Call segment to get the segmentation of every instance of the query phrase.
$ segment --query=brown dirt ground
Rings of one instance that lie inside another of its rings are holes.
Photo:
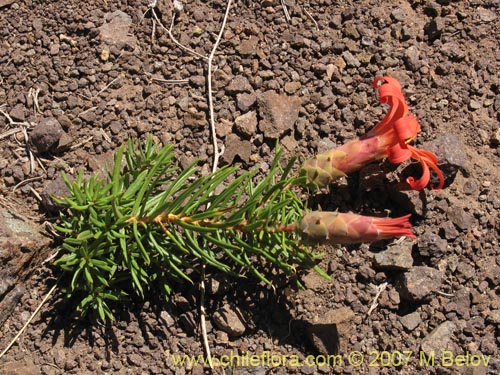
[[[371,170],[362,171],[313,199],[310,205],[368,214],[396,215],[410,212],[418,239],[413,243],[382,244],[327,248],[322,264],[334,280],[330,282],[304,271],[300,274],[308,289],[300,292],[292,281],[280,280],[276,292],[252,280],[228,280],[216,274],[208,274],[207,310],[208,340],[214,355],[269,355],[303,359],[310,355],[338,352],[344,359],[335,366],[297,366],[264,360],[255,366],[218,368],[215,373],[236,374],[500,374],[500,287],[499,212],[500,111],[499,70],[500,11],[498,1],[349,1],[311,0],[261,1],[239,0],[233,6],[214,63],[214,100],[218,139],[227,146],[221,163],[240,163],[243,168],[264,167],[271,159],[276,136],[268,134],[261,123],[251,134],[235,124],[240,116],[256,109],[255,97],[269,89],[301,99],[298,121],[278,134],[288,157],[295,153],[302,159],[366,132],[384,114],[370,85],[374,77],[388,73],[401,80],[409,105],[423,127],[416,144],[437,141],[438,155],[459,169],[448,172],[445,190],[397,195],[369,178]],[[174,144],[182,166],[197,156],[204,168],[211,168],[212,150],[207,116],[206,61],[179,48],[152,19],[147,0],[97,1],[0,1],[0,108],[21,126],[0,115],[0,134],[24,125],[32,144],[32,128],[44,118],[56,117],[65,132],[57,147],[36,154],[40,161],[32,171],[22,132],[0,138],[0,181],[2,201],[40,223],[54,220],[35,195],[48,190],[64,171],[73,175],[82,169],[91,174],[102,169],[114,149],[131,137],[141,139],[152,133],[157,142]],[[201,374],[209,370],[201,365],[175,365],[169,354],[203,354],[199,328],[199,293],[196,287],[180,286],[172,301],[165,304],[151,299],[118,308],[118,321],[104,326],[76,320],[70,315],[71,308],[56,292],[9,352],[0,359],[0,372],[7,374]],[[210,54],[226,8],[225,1],[185,1],[172,29],[177,41],[203,55]],[[28,318],[59,275],[47,264],[35,268],[11,317],[0,328],[0,349],[4,348]],[[405,244],[412,257],[401,270],[381,265],[375,255]],[[446,366],[437,352],[446,349],[454,356],[471,354],[490,358],[488,365]],[[231,337],[211,319],[220,311],[238,314],[245,333]],[[159,0],[156,10],[164,25],[170,25],[174,9],[170,1]],[[422,363],[419,356],[422,348],[436,349],[436,365]],[[354,350],[366,356],[358,368],[348,361]],[[385,283],[376,308],[368,314],[378,288]],[[378,169],[393,171],[394,167],[382,162]],[[399,353],[409,358],[398,366]],[[422,286],[410,285],[414,276]],[[109,34],[109,23],[119,30]],[[115,10],[129,15],[116,18]],[[407,295],[422,292],[422,299]]]

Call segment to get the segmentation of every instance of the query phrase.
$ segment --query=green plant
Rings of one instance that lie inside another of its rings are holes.
[[[173,282],[193,282],[186,272],[197,261],[231,275],[244,276],[249,270],[265,283],[271,283],[262,270],[270,263],[286,274],[293,274],[296,266],[312,268],[328,277],[315,263],[316,256],[305,246],[301,244],[297,224],[303,216],[304,204],[291,187],[303,182],[302,178],[289,177],[294,159],[283,168],[280,161],[281,152],[278,148],[266,177],[256,182],[256,171],[244,171],[236,177],[237,167],[226,166],[206,176],[200,176],[195,162],[183,170],[174,167],[174,154],[171,145],[160,149],[150,138],[142,145],[136,146],[130,140],[126,152],[123,146],[116,151],[113,170],[105,177],[93,176],[86,180],[81,172],[73,183],[63,176],[70,191],[69,197],[53,197],[57,202],[68,209],[61,214],[61,224],[55,227],[66,236],[60,248],[64,254],[54,263],[69,273],[70,283],[65,289],[68,296],[80,298],[77,309],[84,314],[91,310],[96,311],[101,319],[113,318],[108,302],[121,300],[128,295],[144,296],[145,291],[158,288],[167,297],[172,292]]]

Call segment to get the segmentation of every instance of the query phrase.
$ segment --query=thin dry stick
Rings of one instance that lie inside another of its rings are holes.
[[[0,358],[2,358],[5,353],[7,352],[23,333],[39,311],[44,304],[55,290],[62,276],[62,274],[61,274],[54,285],[52,287],[41,302],[27,321],[8,345],[0,354]]]
[[[155,21],[158,23],[161,28],[167,32],[170,38],[178,47],[191,54],[203,59],[207,59],[207,57],[202,55],[195,51],[185,46],[178,41],[177,40],[172,33],[171,29],[172,29],[173,23],[174,25],[175,14],[174,14],[172,19],[171,28],[169,29],[168,29],[162,24],[157,15],[154,9],[155,8],[151,8],[151,12],[153,16]]]
[[[220,43],[230,11],[232,0],[228,0],[226,11],[223,20],[217,39],[208,58],[207,76],[208,86],[207,84],[209,109],[210,117],[210,127],[214,150],[214,159],[212,169],[213,172],[217,171],[219,158],[224,153],[224,148],[219,149],[217,142],[214,114],[212,90],[212,63],[217,49]],[[213,372],[213,365],[209,343],[208,342],[205,317],[206,313],[204,304],[205,296],[205,286],[204,282],[205,276],[205,265],[203,265],[202,270],[200,286],[200,325],[205,352],[208,359],[209,367]]]
[[[377,301],[381,294],[386,288],[388,284],[389,283],[385,282],[376,287],[376,289],[377,291],[373,301],[367,313],[368,317],[372,312],[378,305]]]
[[[224,148],[219,149],[217,142],[217,138],[216,133],[214,115],[213,101],[212,90],[212,65],[213,59],[222,37],[228,17],[232,1],[233,0],[228,0],[226,12],[224,16],[223,21],[219,34],[208,59],[208,66],[207,71],[208,77],[207,76],[208,86],[208,96],[210,120],[210,125],[213,144],[214,152],[214,160],[213,164],[212,171],[215,172],[218,166],[218,162],[224,151]]]

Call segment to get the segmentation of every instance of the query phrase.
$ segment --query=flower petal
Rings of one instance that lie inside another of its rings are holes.
[[[431,188],[435,190],[440,190],[444,185],[444,176],[442,172],[437,165],[438,160],[437,156],[433,153],[429,151],[425,150],[420,150],[414,147],[408,145],[408,149],[412,152],[412,157],[420,161],[423,171],[422,176],[417,180],[410,176],[407,180],[408,184],[415,190],[421,190],[427,186],[430,180],[430,172],[429,167],[439,176],[440,182],[437,187],[431,185]]]

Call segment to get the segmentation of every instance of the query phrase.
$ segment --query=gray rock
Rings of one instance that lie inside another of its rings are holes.
[[[421,350],[427,353],[434,352],[436,356],[443,351],[449,348],[451,341],[452,336],[456,329],[455,324],[450,321],[445,321],[437,327],[422,340],[421,345]]]
[[[341,55],[348,67],[359,67],[361,64],[359,60],[349,51],[344,51]]]
[[[223,159],[226,163],[231,164],[233,163],[235,157],[238,156],[243,162],[248,163],[250,159],[251,153],[251,143],[246,140],[240,140],[239,136],[235,134],[228,134],[225,139],[225,146],[226,148],[223,155]]]
[[[245,333],[246,328],[245,324],[245,320],[239,309],[235,305],[231,304],[227,304],[218,310],[213,314],[213,320],[217,327],[232,337],[236,337],[240,336]]]
[[[343,353],[347,348],[347,343],[343,341],[343,340],[348,338],[353,328],[354,324],[355,313],[349,308],[344,307],[328,311],[327,313],[321,316],[316,316],[309,324],[307,331],[307,336],[313,345],[320,354],[326,355],[339,353]]]
[[[447,240],[443,239],[438,235],[434,233],[429,232],[425,232],[418,236],[417,243],[418,248],[419,252],[422,256],[427,256],[440,257],[447,252]]]
[[[442,272],[434,268],[423,266],[417,266],[408,271],[403,274],[398,283],[398,289],[402,298],[411,301],[416,302],[424,300],[432,294],[440,289],[443,277]]]
[[[453,207],[448,210],[447,216],[449,220],[451,220],[457,227],[463,231],[468,230],[471,226],[474,220],[473,216],[462,208],[457,207]]]
[[[254,93],[241,93],[237,94],[236,99],[238,109],[242,111],[242,112],[246,112],[255,104],[257,99],[257,95]]]
[[[284,95],[280,95],[273,91],[267,91],[257,96],[258,108],[260,117],[259,128],[266,138],[278,139],[287,130],[292,129],[298,118],[299,112],[301,105],[301,99],[297,97],[291,97]]]
[[[447,221],[441,224],[441,228],[444,234],[444,237],[448,240],[452,240],[458,237],[459,233],[454,225],[449,221]]]
[[[399,7],[396,8],[392,10],[394,11],[391,12],[391,16],[395,21],[400,22],[404,22],[406,19],[406,13],[404,9]]]
[[[240,116],[235,119],[235,125],[236,129],[239,133],[244,135],[248,137],[255,135],[257,128],[258,123],[257,120],[257,115],[256,111],[250,111]]]
[[[425,142],[421,148],[435,153],[439,160],[438,162],[438,166],[442,171],[445,177],[445,185],[451,183],[454,179],[458,170],[466,170],[467,168],[468,159],[464,151],[465,147],[458,135],[448,132],[440,137],[430,142]]]
[[[422,64],[420,60],[420,52],[417,46],[410,46],[405,50],[404,57],[404,61],[408,69],[412,70],[410,71],[415,71],[419,70],[422,65]]]
[[[413,331],[422,321],[421,317],[419,312],[415,311],[415,312],[408,314],[404,316],[400,317],[400,321],[404,328],[405,328],[409,331]]]
[[[411,253],[412,241],[409,240],[402,243],[394,245],[390,247],[386,250],[375,254],[374,259],[374,266],[379,269],[386,270],[406,270],[410,269],[413,265],[413,259]]]
[[[29,136],[31,142],[38,152],[42,153],[48,151],[52,148],[58,145],[60,139],[64,132],[60,124],[57,119],[51,117],[41,119],[38,124],[34,127]]]

